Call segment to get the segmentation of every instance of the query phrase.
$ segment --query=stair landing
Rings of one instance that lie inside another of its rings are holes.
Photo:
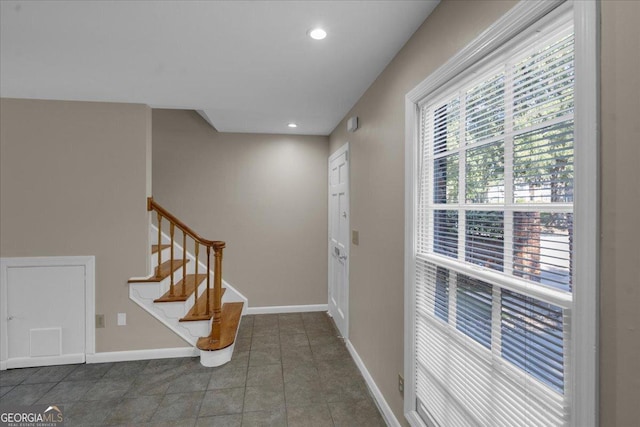
[[[220,341],[214,341],[211,336],[203,337],[198,340],[196,345],[198,349],[205,351],[210,351],[223,349],[233,344],[239,324],[244,303],[243,302],[223,303],[221,316],[222,320]]]

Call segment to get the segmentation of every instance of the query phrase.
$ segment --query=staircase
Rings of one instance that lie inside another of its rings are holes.
[[[143,277],[129,279],[129,293],[131,299],[185,340],[195,347],[194,351],[199,352],[201,364],[205,366],[220,366],[231,359],[240,319],[246,306],[247,299],[222,279],[222,258],[225,242],[204,239],[149,197],[147,204],[148,211],[153,211],[157,219],[157,225],[149,224],[153,243],[150,249],[151,263],[153,274]],[[214,259],[214,269],[210,269],[212,254]],[[168,236],[162,229],[165,224],[169,231]],[[193,247],[193,252],[189,252],[188,247]]]

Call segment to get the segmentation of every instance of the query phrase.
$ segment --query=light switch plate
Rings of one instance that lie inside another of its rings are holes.
[[[126,324],[126,313],[118,313],[117,316],[117,325],[120,326],[125,326]]]
[[[95,317],[95,327],[98,328],[105,328],[105,318],[103,314],[97,314]]]
[[[351,238],[353,246],[354,245],[359,245],[359,231],[355,230],[352,230],[352,238]]]

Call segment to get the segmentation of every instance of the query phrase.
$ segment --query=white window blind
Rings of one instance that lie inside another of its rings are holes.
[[[568,392],[573,291],[573,266],[574,40],[571,20],[565,18],[517,45],[489,64],[424,100],[420,106],[415,242],[415,379],[418,414],[443,426],[464,426],[565,425],[569,420],[571,400]]]

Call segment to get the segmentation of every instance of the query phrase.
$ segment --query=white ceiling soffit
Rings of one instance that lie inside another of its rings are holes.
[[[197,109],[217,129],[224,132],[329,134],[434,8],[439,1],[143,1],[0,1],[0,93],[2,97],[144,103],[156,108]],[[306,31],[317,26],[324,28],[329,35],[322,41],[311,40]],[[294,131],[286,127],[289,121],[299,124]]]

